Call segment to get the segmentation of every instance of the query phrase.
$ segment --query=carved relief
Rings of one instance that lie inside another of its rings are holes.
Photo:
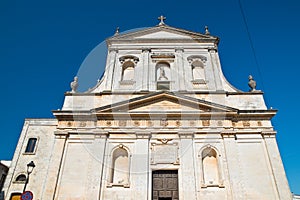
[[[248,121],[243,121],[243,126],[246,127],[250,127],[250,122]]]
[[[257,124],[258,126],[262,126],[262,122],[260,121],[258,121]]]
[[[106,120],[106,125],[108,126],[112,126],[112,121],[108,120],[107,122]]]
[[[205,126],[210,126],[210,120],[202,120],[202,125]]]
[[[192,126],[192,127],[196,125],[196,122],[193,120],[190,121],[190,126]]]
[[[134,122],[134,126],[140,126],[140,122],[136,120]]]
[[[147,120],[147,125],[150,127],[154,126],[154,122],[150,120],[148,122]]]
[[[162,139],[156,139],[159,141],[163,144],[167,144],[168,142],[172,140],[173,139],[168,139],[164,138]]]
[[[127,124],[126,120],[119,120],[119,126],[123,127],[126,126],[126,122]]]
[[[74,124],[70,121],[68,121],[67,124],[68,127],[70,127]]]
[[[176,124],[177,127],[181,126],[181,121],[180,120],[176,120],[175,124]]]
[[[167,119],[163,118],[162,120],[161,118],[160,125],[163,126],[168,126],[168,122]]]
[[[80,128],[81,127],[85,127],[86,126],[86,122],[83,122],[83,121],[79,123]]]
[[[222,121],[218,121],[217,124],[219,126],[223,126],[223,122]]]
[[[232,126],[235,127],[236,127],[237,123],[238,122],[232,122]]]

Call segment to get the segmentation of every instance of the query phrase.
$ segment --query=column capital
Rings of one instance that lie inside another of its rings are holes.
[[[175,50],[175,52],[181,53],[184,52],[184,48],[182,47],[176,47]]]
[[[209,47],[208,50],[208,52],[215,53],[218,51],[217,47]]]
[[[142,52],[148,53],[146,52],[151,52],[151,48],[143,47],[142,50]]]
[[[116,48],[109,48],[108,50],[109,52],[113,52],[118,53],[118,49]]]

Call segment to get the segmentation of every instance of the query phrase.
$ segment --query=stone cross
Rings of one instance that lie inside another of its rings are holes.
[[[160,20],[159,26],[160,25],[164,25],[164,23],[165,25],[164,20],[166,20],[166,16],[165,18],[162,14],[159,18],[158,16],[158,20]]]

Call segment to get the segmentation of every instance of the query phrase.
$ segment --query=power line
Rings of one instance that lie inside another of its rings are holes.
[[[264,91],[265,89],[263,80],[262,75],[258,61],[256,53],[251,36],[249,29],[249,28],[246,18],[245,13],[242,6],[241,0],[238,0],[239,6],[242,16],[246,29],[246,30],[250,44],[253,55],[255,62],[259,75],[260,81],[261,79],[262,90]],[[267,102],[267,98],[265,98],[266,100]]]

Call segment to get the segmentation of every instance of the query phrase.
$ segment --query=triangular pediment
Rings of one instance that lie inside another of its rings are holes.
[[[166,92],[160,92],[131,99],[127,101],[123,101],[109,105],[108,105],[94,109],[96,113],[200,113],[223,112],[221,113],[228,112],[237,112],[237,109],[202,100],[187,96]]]
[[[119,34],[112,37],[107,40],[108,44],[109,43],[113,41],[126,40],[159,40],[168,40],[168,39],[172,40],[176,40],[180,39],[185,40],[192,40],[196,39],[201,40],[206,40],[211,42],[219,40],[218,39],[218,38],[213,36],[199,33],[177,28],[172,27],[170,26],[165,25],[161,26],[157,26],[149,28],[142,29],[136,30],[135,31],[123,34]]]
[[[179,39],[187,39],[191,38],[190,36],[182,34],[174,33],[162,30],[157,32],[146,34],[141,36],[135,37],[138,38],[144,39],[142,38],[149,39],[151,38],[156,39],[170,39],[174,38]]]

